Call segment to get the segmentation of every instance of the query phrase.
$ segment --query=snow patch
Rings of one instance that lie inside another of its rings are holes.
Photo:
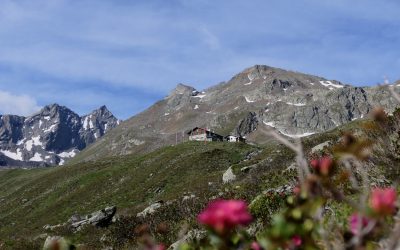
[[[275,127],[275,126],[274,122],[265,122],[264,120],[264,124],[268,126],[276,128]]]
[[[51,125],[48,129],[44,130],[44,133],[53,132],[55,132],[55,127],[56,129],[57,124],[52,124],[54,125]]]
[[[251,100],[247,97],[245,95],[245,98],[246,102],[251,103],[256,102],[252,100]]]
[[[23,140],[19,140],[16,144],[17,146],[18,144],[18,146],[23,144],[26,139],[21,139]]]
[[[33,146],[42,146],[42,142],[40,140],[40,136],[36,136],[38,137],[32,137],[32,139],[25,142],[25,148],[29,151],[31,151]]]
[[[66,158],[71,158],[75,156],[77,152],[75,151],[77,150],[72,150],[70,151],[68,153],[68,151],[57,154],[59,157]]]
[[[89,119],[89,117],[85,117],[83,124],[83,128],[85,129],[89,129],[88,123]]]
[[[247,76],[250,81],[254,80],[256,77],[256,76],[251,75],[253,74],[248,74]]]
[[[192,96],[195,98],[200,98],[201,99],[205,97],[207,95],[203,94],[201,95]],[[202,91],[202,93],[203,93],[203,92]]]
[[[28,160],[30,161],[39,162],[43,161],[43,159],[41,155],[41,154],[36,152],[33,157]]]
[[[46,116],[42,118],[46,120],[49,121],[50,120],[50,116]]]
[[[166,116],[170,115],[170,113],[165,113],[164,116]]]
[[[309,136],[315,134],[315,132],[308,132],[301,134],[287,134],[281,131],[278,131],[281,133],[286,136],[293,138],[299,138]]]
[[[304,106],[307,104],[301,103],[296,103],[286,102],[286,104],[294,106]]]
[[[263,121],[264,124],[271,127],[275,128],[282,134],[289,137],[294,138],[299,138],[309,136],[316,133],[313,132],[308,132],[301,134],[289,134],[285,133],[278,129],[277,128],[275,124],[273,123],[275,122],[267,122]]]
[[[94,125],[92,119],[91,121],[90,119],[89,124],[90,129],[94,129]],[[91,119],[91,116],[90,117]]]
[[[23,158],[22,153],[20,149],[16,149],[18,150],[16,152],[12,152],[7,150],[0,150],[0,152],[4,154],[6,156],[12,159],[16,160],[23,161]]]
[[[335,84],[330,81],[320,81],[321,84],[326,87],[329,87],[330,90],[333,90],[333,88],[343,88],[344,86],[339,84]]]
[[[199,107],[198,105],[197,105],[196,104],[194,108],[195,110],[200,108]]]

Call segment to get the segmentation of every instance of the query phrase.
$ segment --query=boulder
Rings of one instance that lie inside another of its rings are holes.
[[[316,153],[323,150],[325,147],[329,146],[331,142],[330,141],[326,141],[322,143],[315,146],[311,149],[311,153]]]
[[[88,224],[93,225],[99,227],[106,227],[111,224],[116,213],[116,208],[115,206],[111,206],[86,216],[82,219],[83,218],[78,215],[73,215],[69,220],[73,229],[80,230],[81,227]]]
[[[159,201],[151,205],[146,208],[141,212],[137,214],[137,217],[145,217],[150,214],[153,214],[157,209],[161,207],[164,203],[163,201]]]
[[[190,231],[180,239],[171,245],[170,246],[168,249],[169,250],[179,250],[181,245],[186,243],[190,243],[192,241],[199,241],[205,238],[206,236],[206,231],[194,229]]]
[[[232,168],[233,167],[229,167],[227,171],[223,174],[222,179],[224,184],[227,183],[231,182],[235,180],[236,180],[236,175],[233,173]]]

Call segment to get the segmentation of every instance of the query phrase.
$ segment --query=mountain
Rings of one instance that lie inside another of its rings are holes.
[[[166,97],[156,103],[148,109],[124,122],[117,128],[82,152],[73,162],[96,159],[101,157],[114,155],[149,152],[160,147],[173,144],[187,140],[187,131],[195,127],[206,127],[223,135],[232,134],[246,136],[249,142],[260,142],[264,139],[257,129],[260,125],[273,127],[283,134],[292,137],[301,137],[330,130],[348,122],[365,117],[376,106],[382,106],[389,111],[393,111],[395,107],[394,101],[387,89],[380,87],[356,87],[333,80],[329,80],[321,77],[260,65],[256,65],[245,70],[227,81],[202,91],[186,85],[180,84]]]
[[[74,156],[79,152],[102,136],[107,132],[118,125],[120,121],[104,106],[103,106],[89,114],[81,117],[66,107],[57,104],[53,104],[45,107],[37,113],[29,117],[25,117],[12,115],[0,115],[0,167],[34,167],[52,165],[63,165],[65,161]]]
[[[264,227],[271,223],[271,213],[283,209],[283,205],[265,194],[279,194],[278,200],[282,200],[282,193],[292,194],[292,188],[297,184],[295,164],[296,160],[295,154],[288,148],[270,139],[267,143],[259,146],[241,143],[215,142],[208,143],[194,142],[187,142],[174,146],[163,147],[148,154],[133,154],[74,164],[70,164],[66,167],[25,170],[0,170],[0,243],[1,249],[41,249],[47,236],[63,236],[86,249],[142,249],[136,245],[138,241],[143,242],[139,230],[148,227],[157,240],[168,246],[176,241],[185,226],[188,230],[197,229],[197,215],[209,201],[217,198],[228,199],[242,199],[248,202],[255,219],[252,235],[263,231]],[[310,160],[319,155],[332,154],[343,145],[343,130],[356,136],[353,143],[360,146],[364,142],[374,142],[371,154],[367,161],[362,163],[367,171],[371,185],[392,185],[399,182],[400,111],[396,111],[386,122],[377,123],[369,119],[361,119],[353,121],[329,131],[302,138],[305,156]],[[90,214],[110,206],[117,206],[116,222],[107,227],[87,226],[81,230],[71,233],[71,222],[77,217]],[[335,203],[328,203],[330,209],[334,209],[338,223],[346,223],[348,216],[353,211],[347,206],[341,206]],[[153,208],[144,218],[136,216],[148,208]],[[168,228],[165,233],[158,233],[161,225]],[[224,180],[227,173],[232,177],[228,184]],[[354,189],[348,189],[349,194],[354,195]]]

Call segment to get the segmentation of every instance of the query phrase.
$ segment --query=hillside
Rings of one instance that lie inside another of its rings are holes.
[[[7,239],[4,244],[12,248],[26,243],[33,248],[42,244],[47,234],[65,236],[79,243],[83,243],[96,249],[112,244],[118,249],[127,244],[135,247],[137,236],[131,232],[142,223],[148,223],[154,230],[160,222],[167,223],[170,231],[167,237],[159,235],[154,232],[155,236],[167,244],[174,242],[182,225],[188,222],[191,227],[196,227],[195,216],[211,197],[240,198],[251,202],[263,191],[281,187],[286,184],[293,185],[296,174],[291,167],[294,161],[294,154],[283,146],[270,140],[262,148],[244,144],[190,142],[163,148],[143,156],[133,155],[113,157],[97,161],[76,164],[53,169],[9,170],[0,171],[0,221],[1,225],[0,238]],[[367,165],[372,183],[391,183],[399,180],[398,158],[400,154],[397,149],[400,117],[398,112],[387,121],[385,130],[370,120],[362,120],[354,121],[330,131],[305,137],[303,141],[307,155],[313,152],[329,152],[338,141],[345,131],[351,131],[361,138],[375,141],[374,152]],[[66,222],[73,214],[87,214],[111,205],[117,206],[118,221],[107,229],[90,227],[74,234],[68,229],[44,230],[43,225],[55,225]],[[162,199],[165,205],[145,220],[136,217],[136,213]],[[222,184],[222,175],[230,166],[238,179],[230,183]],[[268,223],[268,206],[260,210],[253,211],[264,223]],[[323,143],[329,147],[312,148]],[[100,240],[106,234],[107,240]]]
[[[160,200],[170,200],[183,197],[186,192],[200,195],[211,190],[217,190],[221,183],[221,176],[228,167],[237,163],[244,159],[247,154],[258,149],[246,144],[212,143],[186,143],[173,147],[167,147],[143,156],[137,156],[133,155],[110,158],[97,162],[91,162],[50,169],[14,170],[0,170],[0,238],[12,240],[16,238],[36,236],[43,232],[43,226],[48,224],[52,225],[61,223],[68,220],[74,213],[83,214],[92,212],[110,205],[116,205],[120,213],[135,214],[150,204]]]
[[[77,162],[96,159],[106,156],[121,155],[133,153],[145,153],[164,146],[187,140],[186,131],[198,126],[209,128],[223,135],[234,134],[248,137],[250,142],[260,143],[257,136],[253,134],[261,124],[265,124],[290,137],[300,137],[333,129],[341,125],[366,116],[375,106],[381,106],[390,112],[394,110],[395,104],[387,89],[378,87],[356,87],[320,77],[261,65],[257,65],[244,70],[227,81],[201,91],[187,85],[179,84],[169,95],[141,113],[129,119],[77,156],[72,162]]]

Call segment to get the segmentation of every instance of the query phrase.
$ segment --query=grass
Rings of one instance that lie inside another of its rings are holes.
[[[145,221],[153,226],[165,221],[171,226],[171,232],[176,233],[182,224],[195,225],[196,214],[212,196],[218,195],[223,198],[245,199],[249,203],[264,190],[277,187],[293,182],[296,171],[284,171],[294,162],[295,154],[272,140],[262,147],[239,143],[216,143],[188,142],[174,146],[169,146],[144,155],[127,155],[80,163],[73,163],[63,167],[26,170],[0,170],[0,245],[3,240],[9,249],[18,249],[20,242],[28,241],[43,233],[65,235],[76,242],[90,244],[94,250],[104,246],[98,245],[103,234],[120,241],[109,243],[117,247],[128,245],[135,246],[134,240],[136,236],[132,235],[134,228],[144,222],[137,219],[135,215],[149,205],[160,200],[173,202]],[[84,215],[111,205],[117,205],[120,222],[107,229],[88,228],[76,234],[67,231],[61,232],[47,232],[42,227],[47,224],[53,225],[65,222],[75,213]],[[364,136],[373,138],[377,136],[376,131],[366,132],[365,127],[371,127],[371,120],[358,120],[327,132],[313,135],[302,140],[307,156],[313,146],[328,141],[337,142],[344,131],[364,131]],[[371,161],[376,167],[371,175],[390,177],[392,181],[398,179],[398,170],[386,167],[392,160],[388,150],[383,150],[387,155],[376,155]],[[222,175],[230,166],[238,178],[234,183],[222,184]],[[347,208],[337,207],[337,214],[344,214],[338,218],[344,221],[349,212]],[[195,194],[197,198],[189,203],[182,203],[182,197],[188,194]],[[166,244],[172,243],[176,235],[170,235],[169,238],[159,238]],[[249,160],[244,160],[250,152],[259,152]],[[36,247],[24,245],[20,249],[36,249],[40,242]],[[241,169],[249,166],[256,166],[245,173]],[[270,204],[259,204],[262,209]],[[254,213],[260,213],[259,208]]]
[[[8,170],[0,171],[0,224],[0,238],[11,240],[21,237],[34,237],[44,232],[43,226],[47,224],[53,225],[65,222],[74,214],[87,214],[110,205],[116,205],[120,211],[127,215],[133,215],[140,211],[148,205],[158,200],[172,200],[182,197],[186,193],[193,193],[199,195],[222,184],[222,175],[230,165],[240,163],[249,152],[256,151],[256,147],[244,144],[220,143],[207,143],[189,142],[175,146],[166,147],[149,154],[136,156],[132,155],[108,158],[95,162],[89,162],[55,168],[24,170]],[[215,183],[210,188],[209,182]]]

